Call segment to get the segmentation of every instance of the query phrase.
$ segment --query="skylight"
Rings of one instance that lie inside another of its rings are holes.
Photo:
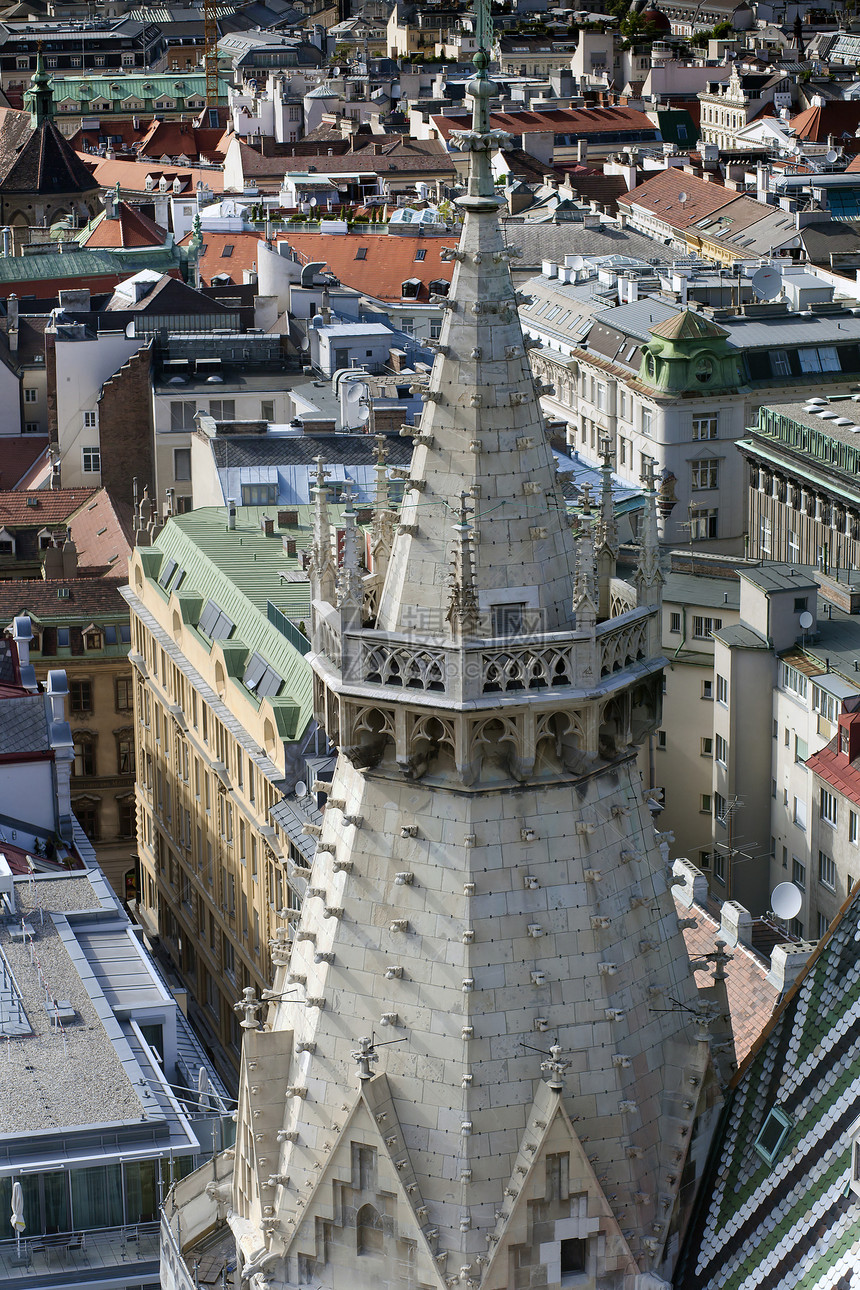
[[[756,1152],[768,1165],[773,1165],[792,1127],[792,1120],[779,1108],[774,1106],[769,1113],[760,1132],[753,1145]]]

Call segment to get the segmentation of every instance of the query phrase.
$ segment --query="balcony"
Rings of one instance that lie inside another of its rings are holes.
[[[128,1285],[158,1280],[159,1262],[159,1222],[153,1222],[82,1232],[56,1233],[48,1235],[22,1235],[19,1248],[15,1239],[0,1241],[0,1281],[3,1285],[21,1287],[67,1286],[106,1279],[112,1273],[123,1277]]]

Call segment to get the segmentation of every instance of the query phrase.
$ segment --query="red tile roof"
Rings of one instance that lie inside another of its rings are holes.
[[[645,113],[623,106],[574,109],[553,109],[542,112],[530,111],[490,112],[490,128],[503,130],[514,135],[530,133],[565,133],[585,136],[610,131],[656,133],[656,127]],[[431,120],[441,137],[447,141],[453,131],[471,129],[471,116],[465,112],[456,114],[432,116]]]
[[[807,769],[811,770],[843,796],[860,806],[860,761],[849,762],[844,754],[839,753],[839,735],[818,752],[812,755],[805,763]],[[853,721],[859,721],[860,717],[854,717]]]
[[[853,100],[828,100],[822,105],[811,107],[790,119],[789,123],[795,133],[795,137],[811,142],[826,143],[830,135],[834,135],[838,144],[844,145],[849,140],[853,143],[855,132],[860,124],[860,102]]]
[[[760,1036],[771,1015],[780,992],[766,980],[769,964],[740,943],[729,951],[733,958],[726,968],[726,984],[737,1062],[739,1066]],[[683,934],[690,959],[700,959],[714,951],[714,942],[718,938],[720,923],[696,903],[689,909],[675,900],[679,918],[696,918],[696,928],[685,928]],[[700,989],[713,984],[712,972],[697,972],[696,978]]]
[[[90,168],[97,183],[104,188],[112,188],[119,182],[122,191],[145,194],[147,175],[152,177],[156,190],[161,177],[165,175],[170,185],[176,176],[181,179],[183,193],[192,193],[196,188],[197,181],[201,181],[215,193],[223,193],[224,183],[223,172],[219,169],[212,169],[125,160],[108,160],[83,152],[78,154],[83,162]]]
[[[127,605],[119,590],[126,582],[125,576],[108,578],[79,577],[71,579],[14,579],[0,580],[0,624],[9,624],[15,616],[26,614],[41,624],[54,622],[77,623],[84,619],[99,621],[99,615],[114,619],[128,616]],[[60,588],[68,590],[68,596],[58,597]]]
[[[98,490],[91,488],[68,488],[66,489],[22,491],[0,491],[0,525],[15,528],[41,528],[46,525],[63,525],[77,510],[94,497]]]
[[[99,573],[108,574],[113,577],[126,577],[128,572],[128,562],[132,545],[129,532],[131,515],[123,516],[106,490],[102,487],[96,495],[76,512],[67,523],[77,548],[79,569],[91,577]]]
[[[243,272],[256,269],[258,249],[261,239],[257,232],[242,232],[220,233],[204,231],[203,252],[199,260],[202,285],[211,287],[213,276],[227,274],[232,283],[239,284],[243,283]],[[189,234],[182,240],[181,245],[188,246],[193,235]],[[225,249],[232,246],[232,251],[225,255]]]
[[[139,142],[138,155],[158,160],[167,157],[187,157],[189,161],[202,160],[217,161],[226,151],[230,138],[223,129],[195,127],[188,122],[153,120]]]
[[[458,237],[421,237],[355,232],[340,236],[317,233],[287,232],[283,240],[315,262],[324,262],[341,283],[360,292],[384,301],[401,301],[402,283],[411,278],[419,278],[421,283],[417,302],[427,303],[429,299],[429,282],[436,280],[452,281],[453,263],[441,260],[442,248],[455,245]],[[418,250],[424,251],[424,260],[415,260]],[[366,251],[364,258],[357,258],[359,247]]]
[[[81,245],[89,249],[101,248],[122,249],[163,246],[167,237],[167,231],[144,214],[120,200],[115,217],[109,218],[106,210],[92,222],[89,234],[81,241]]]
[[[15,489],[43,455],[48,446],[48,438],[36,435],[15,437],[5,436],[0,439],[0,488]]]
[[[618,204],[623,208],[636,206],[662,219],[673,228],[684,229],[731,202],[738,200],[738,194],[719,185],[699,179],[676,168],[672,167],[658,173],[619,199]],[[687,194],[684,201],[679,200],[682,193]]]

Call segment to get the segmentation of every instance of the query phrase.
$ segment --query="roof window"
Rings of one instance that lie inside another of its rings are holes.
[[[205,606],[198,622],[198,630],[213,640],[229,639],[235,625],[229,618],[211,598]]]
[[[792,1127],[792,1121],[779,1107],[774,1107],[768,1114],[762,1128],[753,1145],[756,1152],[768,1165],[773,1165]]]
[[[243,678],[243,685],[259,698],[275,697],[283,684],[283,680],[258,652],[254,652],[250,659]]]

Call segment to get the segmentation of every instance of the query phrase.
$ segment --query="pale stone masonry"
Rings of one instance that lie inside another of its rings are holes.
[[[249,991],[240,1006],[246,1031],[229,1217],[247,1282],[256,1287],[392,1288],[601,1286],[639,1290],[664,1285],[720,1096],[709,1060],[709,1010],[700,1004],[636,762],[637,746],[659,721],[661,674],[656,516],[652,478],[635,586],[617,579],[610,489],[596,517],[586,507],[576,539],[567,522],[522,337],[488,162],[487,79],[481,70],[468,88],[475,101],[475,129],[461,136],[472,162],[453,282],[399,523],[377,509],[374,571],[362,575],[352,511],[344,513],[339,566],[321,470],[311,575],[316,714],[339,752],[300,920],[272,949],[275,977],[268,1008]]]

